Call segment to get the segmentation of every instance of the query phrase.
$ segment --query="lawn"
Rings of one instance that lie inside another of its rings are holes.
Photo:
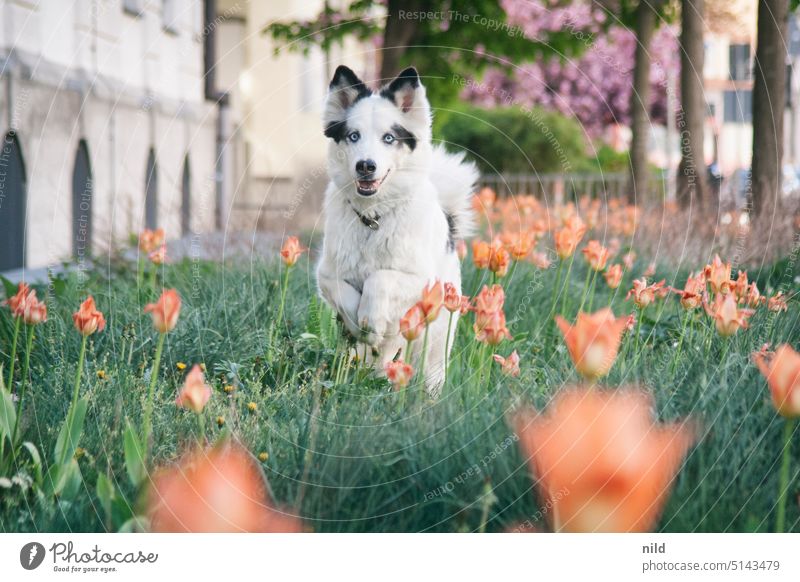
[[[283,510],[302,517],[305,529],[324,532],[399,531],[463,532],[548,529],[535,484],[511,424],[511,414],[524,405],[546,410],[554,393],[581,381],[551,314],[551,307],[573,322],[592,274],[579,252],[562,264],[542,269],[525,260],[513,263],[503,279],[506,321],[512,337],[490,350],[505,356],[517,349],[521,371],[518,377],[503,374],[487,349],[477,349],[470,313],[459,324],[447,383],[441,396],[433,400],[416,381],[402,391],[346,355],[349,347],[332,312],[316,298],[313,258],[306,255],[287,273],[277,255],[229,265],[188,260],[159,267],[156,286],[176,289],[183,301],[178,323],[166,337],[154,394],[152,467],[170,463],[197,438],[198,415],[175,404],[177,392],[192,364],[202,363],[213,392],[203,412],[203,433],[209,441],[233,437],[253,453],[267,478],[272,497]],[[21,456],[4,470],[19,479],[0,489],[0,531],[112,531],[144,528],[146,523],[130,519],[143,512],[145,486],[133,487],[124,449],[126,425],[142,425],[158,335],[142,306],[157,299],[146,273],[138,286],[137,264],[116,258],[85,273],[71,272],[35,289],[47,299],[48,321],[36,326],[30,359],[30,386],[21,423],[22,440],[33,443],[41,456],[41,467]],[[642,257],[624,272],[621,285],[612,291],[599,276],[594,283],[593,311],[609,305],[618,317],[636,312],[637,323],[626,335],[610,373],[598,382],[603,391],[634,383],[653,395],[655,417],[662,422],[691,418],[696,428],[696,444],[688,451],[657,527],[664,531],[771,531],[774,527],[785,422],[772,405],[768,385],[750,358],[764,343],[800,345],[797,304],[790,300],[787,313],[758,308],[749,320],[750,326],[725,339],[701,308],[687,313],[673,293],[641,310],[624,296],[650,263]],[[72,397],[82,337],[73,327],[72,313],[90,293],[106,318],[106,329],[88,336],[80,393],[88,402],[83,431],[74,456],[80,471],[73,491],[56,494],[37,484],[37,468],[46,473]],[[748,272],[764,294],[780,289],[790,295],[796,287],[791,259]],[[496,276],[464,259],[464,293],[473,295]],[[15,323],[5,307],[0,320],[0,357],[6,377]],[[798,532],[797,462],[791,463],[786,529]],[[652,280],[682,288],[689,271],[658,266]],[[281,286],[289,281],[283,307]],[[795,438],[792,459],[800,452]]]

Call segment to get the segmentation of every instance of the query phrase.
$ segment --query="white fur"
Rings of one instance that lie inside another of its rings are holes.
[[[458,237],[468,236],[472,223],[470,199],[477,176],[475,167],[431,144],[430,109],[422,84],[404,83],[390,99],[377,94],[354,101],[357,93],[342,84],[337,71],[326,105],[324,124],[345,121],[349,131],[358,131],[361,137],[355,144],[344,138],[337,143],[332,138],[329,150],[329,172],[331,179],[325,198],[325,236],[317,272],[320,295],[337,311],[352,334],[371,348],[374,366],[379,371],[400,352],[402,358],[418,367],[423,339],[414,342],[411,355],[404,354],[406,342],[399,332],[399,320],[420,297],[425,285],[436,280],[453,283],[461,293],[460,260],[448,242],[449,232],[446,213],[454,217]],[[425,370],[427,388],[433,395],[438,392],[444,377],[445,343],[449,314],[444,310],[430,328]],[[377,177],[386,176],[374,195],[366,197],[357,193],[355,163],[364,158],[375,160]],[[414,151],[401,143],[385,144],[382,137],[398,124],[412,133],[416,140]],[[362,223],[356,211],[364,216],[378,219],[380,227],[374,231]]]

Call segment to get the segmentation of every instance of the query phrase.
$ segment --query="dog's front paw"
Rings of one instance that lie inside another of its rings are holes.
[[[380,345],[385,339],[387,327],[385,322],[379,318],[372,317],[364,315],[359,318],[359,327],[361,331],[361,341],[373,347]]]

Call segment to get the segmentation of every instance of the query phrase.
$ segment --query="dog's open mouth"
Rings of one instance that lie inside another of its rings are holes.
[[[385,175],[382,179],[364,180],[356,180],[356,188],[359,195],[366,196],[370,196],[375,194],[386,177]]]

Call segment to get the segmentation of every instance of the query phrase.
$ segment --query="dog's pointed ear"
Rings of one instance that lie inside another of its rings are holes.
[[[341,138],[340,132],[343,128],[347,110],[357,101],[372,94],[369,89],[349,67],[339,65],[336,70],[330,84],[323,117],[323,121],[325,129],[325,135],[332,138],[338,142]]]
[[[430,114],[425,89],[421,82],[417,71],[413,66],[404,70],[393,80],[381,90],[380,95],[394,103],[403,113],[419,117],[428,121]]]

